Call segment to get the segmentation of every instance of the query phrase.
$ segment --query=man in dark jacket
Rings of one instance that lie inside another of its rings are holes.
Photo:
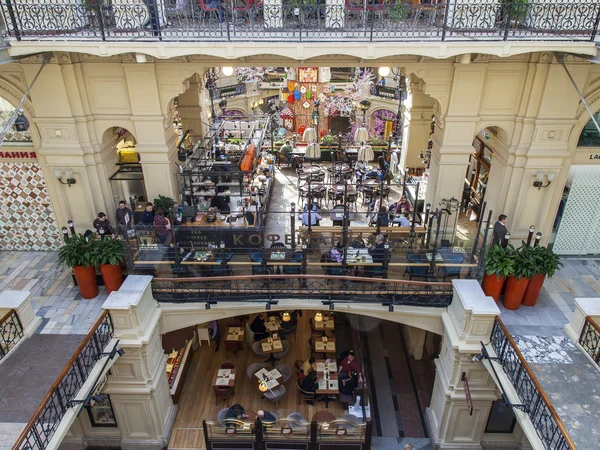
[[[107,235],[114,236],[114,231],[107,218],[105,213],[100,212],[97,219],[94,219],[93,226],[101,237],[103,239]]]
[[[143,225],[153,225],[154,223],[154,217],[153,204],[149,202],[146,205],[145,209],[140,216],[139,222]]]
[[[507,219],[507,215],[502,214],[498,217],[498,221],[495,224],[493,230],[492,245],[496,245],[498,244],[503,247],[507,247],[508,243],[508,239],[505,238],[508,232],[506,225]]]
[[[264,319],[261,314],[258,314],[252,323],[250,327],[254,334],[254,341],[259,341],[268,337],[269,337],[269,333],[267,331],[264,321]]]
[[[311,370],[308,374],[302,381],[301,388],[303,391],[316,393],[319,387],[316,370]],[[310,405],[314,404],[310,400],[306,402]]]
[[[133,218],[131,210],[127,207],[125,201],[121,200],[119,203],[119,206],[116,211],[116,218],[118,230],[124,234],[126,229],[130,229],[132,222],[132,218]]]

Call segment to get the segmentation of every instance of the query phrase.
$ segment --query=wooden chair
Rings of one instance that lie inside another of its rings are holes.
[[[215,395],[216,401],[216,405],[218,405],[219,401],[219,399],[224,399],[226,402],[227,406],[229,406],[229,397],[233,396],[235,395],[235,391],[233,386],[231,387],[223,387],[213,386],[213,388]]]
[[[230,361],[226,361],[221,364],[219,368],[222,369],[235,369],[236,367],[235,363],[234,363]]]
[[[229,350],[233,352],[234,356],[237,356],[237,350],[239,350],[243,349],[240,342],[233,342],[225,341],[226,357],[228,357]]]
[[[304,362],[305,361],[300,360],[296,360],[294,363],[294,368],[296,372],[297,377],[301,380],[306,377],[303,372],[302,370],[302,366]]]
[[[320,330],[316,329],[315,324],[314,318],[309,318],[309,325],[311,329],[311,333],[314,335],[322,336],[322,330]],[[332,266],[323,266],[327,273],[329,268],[330,267]]]
[[[302,379],[298,378],[297,377],[296,384],[298,395],[298,405],[300,405],[302,400],[310,401],[315,402],[316,400],[316,393],[314,392],[310,392],[302,390],[301,387]]]

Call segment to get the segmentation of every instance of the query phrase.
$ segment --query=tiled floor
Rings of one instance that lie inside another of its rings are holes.
[[[600,299],[600,259],[562,258],[564,266],[550,279],[546,280],[538,301],[534,307],[521,306],[517,311],[506,310],[500,303],[501,317],[542,386],[578,448],[586,449],[597,448],[597,438],[600,433],[600,421],[596,418],[600,407],[600,372],[572,342],[564,334],[563,327],[570,319],[575,307],[575,299],[581,297],[596,297]]]
[[[37,332],[41,333],[64,334],[86,334],[101,313],[101,307],[107,297],[105,289],[100,286],[100,294],[96,298],[89,300],[82,299],[78,287],[74,286],[70,275],[71,271],[58,262],[58,256],[56,252],[0,252],[0,290],[29,290],[32,295],[32,304],[35,314],[41,317],[43,321]]]

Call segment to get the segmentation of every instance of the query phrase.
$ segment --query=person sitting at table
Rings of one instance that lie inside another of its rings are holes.
[[[378,219],[379,221],[379,226],[382,227],[388,227],[389,225],[389,217],[386,206],[382,206],[380,207],[379,208],[379,212],[372,217],[372,222],[371,222],[375,227],[377,224]]]
[[[93,221],[93,226],[96,230],[99,235],[103,240],[105,236],[110,235],[114,237],[115,233],[105,213],[102,212],[98,213],[98,218]]]
[[[338,241],[337,245],[333,247],[331,251],[330,252],[330,260],[340,263],[343,261],[343,247],[342,242]]]
[[[339,388],[340,393],[351,396],[358,385],[359,375],[357,371],[350,371],[348,378],[342,379]]]
[[[312,202],[311,206],[310,217],[310,226],[319,226],[319,221],[323,219],[321,215],[319,214],[318,210],[318,206],[316,202]],[[308,204],[304,205],[303,213],[299,215],[299,219],[301,219],[303,226],[309,226],[309,212],[308,208],[309,208]]]
[[[139,224],[144,225],[153,225],[154,221],[154,216],[155,214],[153,210],[153,205],[151,202],[147,202],[144,210],[142,213],[139,218]]]
[[[400,227],[409,227],[412,225],[411,224],[408,211],[405,211],[401,216],[397,217],[393,220],[395,224],[396,223],[399,223]]]
[[[285,163],[289,163],[291,162],[291,158],[292,146],[290,141],[286,140],[284,144],[285,145],[282,145],[279,151],[280,155],[282,155]]]
[[[304,391],[314,393],[319,389],[319,385],[317,377],[317,373],[315,370],[311,370],[303,380],[300,388]],[[310,399],[306,402],[310,405],[314,404]]]
[[[338,373],[341,380],[346,379],[350,377],[350,372],[356,372],[360,378],[361,369],[356,360],[354,352],[350,350],[347,356],[342,360],[340,364]]]
[[[243,406],[240,404],[235,404],[229,408],[225,416],[225,419],[238,419],[240,420],[248,417]]]
[[[265,422],[269,423],[273,425],[277,420],[277,419],[273,414],[268,411],[262,410],[258,410],[256,414],[258,418],[260,418],[263,423]]]
[[[215,196],[211,198],[210,207],[215,207],[222,213],[229,213],[230,211],[230,206],[228,202],[227,201],[226,197],[222,196],[215,195]]]
[[[254,334],[254,340],[259,341],[266,338],[270,335],[266,328],[264,319],[262,314],[258,314],[252,323],[250,327]]]
[[[393,209],[394,212],[398,212],[400,213],[406,211],[410,212],[412,207],[411,203],[408,201],[406,196],[402,194],[401,200],[391,206],[390,209],[394,208]]]
[[[311,371],[316,371],[317,367],[316,361],[314,357],[310,357],[309,359],[304,362],[301,368],[302,372],[303,372],[304,376],[308,376]]]
[[[384,237],[381,233],[376,236],[375,244],[373,247],[372,244],[369,248],[369,253],[372,257],[374,263],[384,263],[384,254],[385,250],[384,245]]]

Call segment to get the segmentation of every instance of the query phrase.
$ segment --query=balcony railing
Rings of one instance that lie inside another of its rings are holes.
[[[581,334],[579,339],[579,343],[584,350],[592,359],[596,364],[600,366],[600,327],[591,317],[587,316],[583,326]]]
[[[0,360],[6,356],[17,344],[24,336],[22,325],[16,311],[12,308],[0,321]]]
[[[263,275],[201,278],[153,278],[152,283],[153,297],[158,301],[179,303],[190,302],[216,303],[223,302],[259,302],[274,303],[282,299],[315,299],[322,300],[324,304],[341,303],[371,303],[400,306],[404,305],[426,307],[448,307],[452,300],[453,291],[451,283],[376,279],[360,277],[313,275]]]
[[[597,32],[600,8],[600,0],[546,1],[511,2],[504,0],[448,0],[432,4],[410,5],[397,0],[352,1],[330,0],[323,2],[312,0],[156,0],[6,0],[1,3],[7,36],[17,40],[53,39],[118,41],[127,40],[183,41],[235,41],[310,42],[351,41],[355,42],[432,41],[466,41],[479,40],[496,41],[545,40],[594,41]]]
[[[86,381],[97,362],[102,356],[104,349],[113,337],[113,326],[109,315],[106,310],[93,326],[71,358],[53,385],[14,445],[12,450],[42,450],[47,448],[67,411],[73,406],[73,401]]]
[[[516,391],[522,403],[522,407],[528,415],[545,448],[556,450],[575,450],[576,447],[563,424],[545,393],[510,334],[500,319],[496,318],[491,335],[491,345],[497,355],[497,359]]]

